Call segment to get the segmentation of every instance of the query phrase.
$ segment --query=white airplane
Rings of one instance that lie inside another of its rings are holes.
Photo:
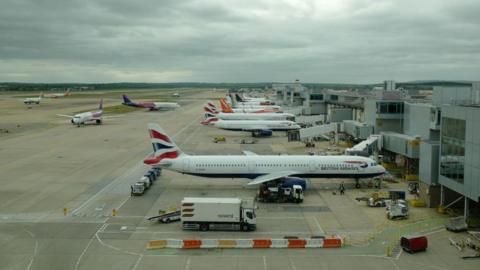
[[[98,110],[96,111],[85,112],[73,115],[56,114],[58,116],[71,118],[70,122],[78,127],[81,125],[85,125],[88,122],[94,122],[98,125],[102,123],[103,119],[119,117],[120,116],[103,116],[103,99],[101,99],[100,102]]]
[[[205,125],[212,125],[218,128],[227,130],[240,131],[281,131],[296,130],[301,128],[298,124],[292,121],[284,120],[285,121],[263,120],[221,120],[215,117],[210,117],[201,122],[201,123]]]
[[[285,113],[246,113],[242,112],[232,113],[227,113],[219,112],[214,108],[210,107],[211,102],[208,102],[204,107],[205,118],[214,117],[223,120],[277,120],[277,121],[281,120],[285,120],[294,121],[295,117],[293,114]]]
[[[239,109],[257,109],[276,110],[281,110],[281,107],[277,105],[262,105],[255,103],[256,104],[246,103],[239,103],[237,102],[229,96],[227,96],[227,103],[230,103],[232,107]]]
[[[173,102],[134,102],[129,99],[127,95],[124,94],[122,97],[124,102],[122,104],[127,106],[136,107],[147,108],[151,111],[165,110],[174,109],[179,107],[181,106],[177,103]]]
[[[43,96],[43,93],[41,94],[37,97],[29,97],[25,98],[23,102],[25,103],[23,104],[40,104],[41,101]]]
[[[359,178],[369,178],[384,174],[386,170],[370,158],[358,156],[321,156],[299,155],[259,155],[245,150],[243,155],[202,155],[194,156],[183,153],[169,136],[157,124],[149,123],[148,128],[154,151],[153,156],[144,160],[145,165],[155,166],[185,174],[214,178],[246,178],[253,179],[248,185],[259,184],[291,176],[311,178],[354,178],[359,188]]]
[[[269,100],[263,99],[253,99],[247,100],[236,93],[234,94],[230,94],[230,95],[234,101],[238,102],[238,104],[248,105],[261,106],[271,106],[275,105],[275,102]]]
[[[65,97],[70,95],[70,90],[67,90],[63,93],[55,93],[45,94],[44,97],[47,98],[60,98]]]
[[[263,108],[248,108],[244,107],[240,108],[232,108],[227,102],[225,99],[220,99],[220,104],[222,112],[227,113],[236,113],[240,112],[247,113],[278,113],[282,112],[281,110],[277,108],[273,109],[266,109],[262,107]],[[209,108],[215,108],[216,111],[216,109],[215,105],[211,102],[206,103],[211,107]]]

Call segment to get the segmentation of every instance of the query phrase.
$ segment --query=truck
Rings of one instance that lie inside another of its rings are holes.
[[[385,202],[387,203],[386,211],[386,217],[391,220],[394,219],[408,218],[409,212],[408,203],[404,200],[389,200]]]
[[[258,193],[258,197],[257,197],[260,202],[288,202],[299,203],[303,202],[304,198],[304,192],[306,188],[306,182],[304,179],[293,177],[289,177],[279,181],[272,181],[261,184]]]
[[[137,182],[130,186],[131,190],[131,196],[140,196],[144,194],[146,189],[145,186],[144,182]]]
[[[365,197],[360,197],[354,198],[358,201],[365,201],[368,207],[383,207],[387,206],[387,202],[394,200],[404,200],[405,198],[405,191],[397,190],[391,190],[387,191],[379,191],[371,193],[369,196]]]
[[[181,213],[182,229],[193,229],[202,231],[215,230],[229,230],[252,231],[256,229],[256,220],[254,199],[228,198],[185,197],[181,203]]]
[[[145,189],[149,189],[153,182],[150,177],[144,176],[140,179],[139,183],[140,182],[144,183]]]

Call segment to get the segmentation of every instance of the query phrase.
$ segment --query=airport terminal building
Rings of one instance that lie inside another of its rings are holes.
[[[323,115],[326,124],[337,123],[341,126],[338,130],[354,138],[357,142],[361,140],[368,141],[359,152],[363,151],[370,155],[379,154],[385,167],[394,170],[400,170],[402,177],[408,181],[419,181],[419,196],[429,207],[448,206],[452,205],[464,207],[464,214],[468,217],[468,211],[480,203],[480,135],[480,83],[465,84],[457,86],[434,86],[431,93],[423,95],[396,88],[394,81],[385,81],[384,87],[377,87],[368,93],[352,90],[308,89],[297,82],[289,84],[272,84],[277,96],[277,103],[292,109],[293,113],[308,115]],[[333,129],[325,129],[325,125],[316,127],[318,133]],[[308,140],[300,131],[299,140]]]

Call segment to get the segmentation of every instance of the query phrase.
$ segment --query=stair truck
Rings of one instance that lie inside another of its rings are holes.
[[[228,198],[205,198],[185,197],[181,203],[181,213],[182,229],[193,229],[202,231],[215,230],[231,230],[252,231],[256,229],[256,220],[255,209],[256,207],[253,199]]]

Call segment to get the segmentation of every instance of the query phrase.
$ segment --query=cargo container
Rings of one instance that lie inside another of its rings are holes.
[[[256,221],[254,199],[246,200],[238,198],[197,198],[187,197],[182,200],[181,213],[182,227],[185,229],[197,229],[202,231],[215,230],[237,230],[248,231],[256,229]]]

